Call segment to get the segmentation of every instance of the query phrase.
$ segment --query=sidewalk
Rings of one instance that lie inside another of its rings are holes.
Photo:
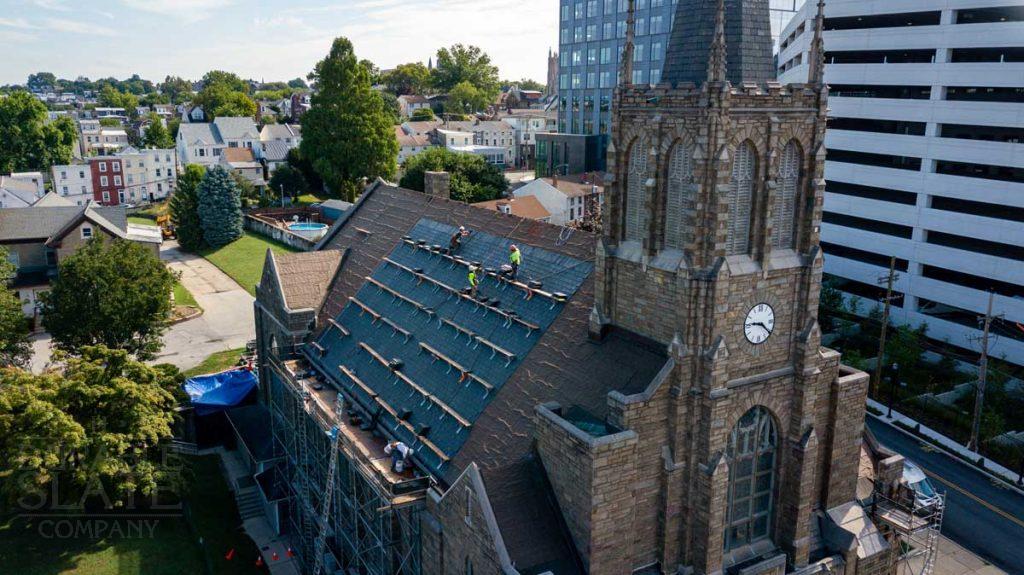
[[[993,565],[989,564],[979,557],[945,536],[940,536],[936,551],[937,555],[932,575],[1005,575],[1006,572]],[[923,565],[923,556],[909,561],[909,565],[905,565],[898,571],[898,575],[914,573],[920,573]]]

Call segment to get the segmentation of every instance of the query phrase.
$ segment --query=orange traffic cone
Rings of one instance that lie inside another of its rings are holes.
[[[279,556],[277,552],[273,552],[272,555],[272,560],[277,561],[279,560]]]
[[[225,556],[225,560],[230,561],[234,558],[235,554],[235,549],[231,548],[227,553]]]
[[[286,556],[290,558],[292,558],[296,556],[296,555],[292,548],[288,547],[286,550]]]
[[[265,564],[264,563],[262,556],[263,555],[259,555],[256,560],[255,564],[257,567],[261,567]]]

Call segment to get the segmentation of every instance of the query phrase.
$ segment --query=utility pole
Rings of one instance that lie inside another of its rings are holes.
[[[972,430],[968,448],[974,451],[978,451],[980,447],[980,424],[987,378],[988,351],[994,293],[990,292],[986,314],[983,327],[981,355],[979,365],[979,376],[974,409]]]
[[[873,390],[876,397],[880,389],[883,367],[885,364],[885,349],[893,288],[895,278],[896,256],[890,257],[890,265],[888,275],[880,279],[888,284],[884,301],[883,315],[881,321],[881,329],[879,341],[879,351],[876,360],[876,366],[873,381]],[[869,397],[873,394],[869,392]]]

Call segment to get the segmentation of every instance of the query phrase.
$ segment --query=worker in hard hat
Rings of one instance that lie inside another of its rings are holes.
[[[511,268],[510,276],[512,280],[517,280],[518,272],[522,262],[522,255],[517,246],[513,244],[509,249],[509,264]]]
[[[450,239],[449,246],[449,253],[453,256],[461,247],[463,238],[468,237],[470,233],[464,226],[460,226]]]
[[[472,266],[469,269],[468,277],[468,281],[470,285],[470,293],[471,297],[476,298],[479,284],[479,276],[478,278],[479,268]]]

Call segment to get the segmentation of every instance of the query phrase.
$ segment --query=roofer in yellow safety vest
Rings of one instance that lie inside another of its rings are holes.
[[[511,268],[510,276],[513,281],[517,279],[519,269],[522,262],[522,255],[517,246],[513,244],[510,246],[509,261]]]
[[[472,266],[469,268],[468,279],[471,291],[470,293],[471,297],[476,298],[479,281],[477,274],[478,268]]]

